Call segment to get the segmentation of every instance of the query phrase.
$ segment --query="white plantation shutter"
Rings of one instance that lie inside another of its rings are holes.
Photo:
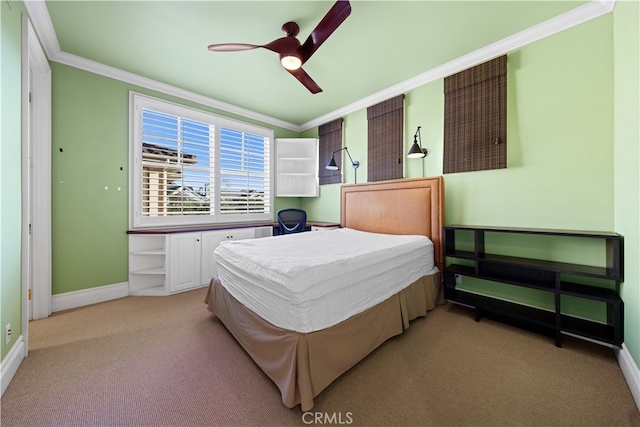
[[[213,125],[158,112],[147,109],[142,109],[142,215],[146,217],[180,215],[211,215],[214,211],[211,189],[215,187],[213,179],[215,175],[213,149],[215,138],[215,129]]]
[[[259,213],[271,212],[270,193],[270,140],[264,136],[222,126],[220,132],[220,214],[225,215]]]
[[[273,193],[271,189],[271,142],[273,138],[273,131],[244,123],[225,119],[212,114],[132,93],[131,100],[132,122],[131,155],[131,227],[164,226],[264,220],[272,220]]]

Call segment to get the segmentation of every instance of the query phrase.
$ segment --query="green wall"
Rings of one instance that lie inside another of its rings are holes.
[[[614,115],[615,167],[614,177],[615,187],[615,231],[625,236],[625,280],[621,289],[621,296],[625,303],[625,345],[639,367],[640,365],[640,291],[640,269],[638,264],[640,260],[640,125],[640,30],[640,8],[638,2],[619,1],[614,11]]]
[[[0,227],[0,328],[2,335],[0,342],[0,356],[3,361],[21,333],[21,201],[21,55],[22,14],[26,14],[22,2],[9,2],[3,1],[0,6],[0,150]],[[7,346],[4,339],[4,328],[9,322],[12,327],[12,337]]]
[[[613,221],[612,60],[611,16],[607,15],[525,47],[508,55],[508,169],[446,175],[447,223],[474,224],[588,230],[613,230]]]
[[[524,47],[508,54],[508,169],[445,175],[446,223],[595,230],[610,231],[614,229],[613,180],[613,72],[612,15],[607,15]],[[430,152],[424,160],[426,176],[442,175],[443,150],[443,80],[438,80],[406,93],[406,151],[410,146],[416,127],[421,126],[422,143]],[[366,111],[362,110],[345,116],[345,143],[354,157],[362,163],[358,171],[358,182],[366,182]],[[302,205],[315,219],[339,219],[339,190],[324,185],[320,200],[303,200]],[[406,159],[406,177],[422,176],[421,160]],[[353,183],[353,172],[347,169],[345,182]]]
[[[508,169],[445,175],[446,223],[596,230],[613,230],[613,86],[612,15],[607,15],[522,48],[508,54]],[[438,80],[406,93],[405,102],[406,151],[410,146],[415,129],[421,125],[422,144],[430,151],[424,160],[405,159],[406,177],[422,177],[422,161],[426,176],[442,175],[443,150],[443,80]],[[344,144],[348,146],[353,158],[362,162],[358,172],[358,182],[366,182],[366,109],[347,115],[344,119]],[[323,186],[320,200],[303,200],[302,205],[314,219],[339,220],[339,185]],[[345,182],[353,184],[353,170],[345,170]]]
[[[618,2],[614,14],[607,15],[509,53],[508,138],[508,169],[445,175],[447,223],[605,230],[614,230],[625,236],[626,280],[621,290],[625,305],[625,345],[640,366],[640,294],[638,281],[640,194],[638,135],[638,3]],[[134,90],[187,105],[191,103],[55,63],[52,67],[53,100],[52,161],[53,294],[127,281],[128,127],[128,90]],[[12,322],[14,339],[20,335],[21,300],[20,291],[20,180],[20,37],[22,2],[1,2],[0,126],[2,156],[0,162],[0,236],[1,325]],[[443,83],[441,79],[406,93],[406,149],[417,126],[421,126],[422,143],[430,152],[425,160],[407,160],[406,177],[421,177],[423,161],[426,176],[442,175]],[[307,210],[312,221],[339,221],[339,185],[322,186],[320,198],[278,199],[275,207],[299,206]],[[366,110],[361,110],[345,116],[345,143],[354,159],[362,164],[357,171],[358,182],[366,182]],[[276,128],[276,137],[298,137],[298,133]],[[354,183],[354,170],[345,169],[345,183]],[[3,360],[14,342],[7,346],[0,342]],[[317,137],[317,129],[310,129],[301,136]],[[225,116],[212,108],[198,106]]]
[[[458,224],[610,231],[616,231],[614,212],[614,125],[613,15],[609,14],[508,53],[508,169],[445,175],[445,224]],[[426,176],[442,175],[444,103],[442,79],[405,93],[406,151],[410,146],[415,129],[421,125],[422,144],[430,151],[424,160],[405,159],[406,177],[422,177],[422,161]],[[538,245],[538,249],[528,249],[520,256],[543,257],[559,261],[602,265],[604,261],[604,246],[598,242],[568,239],[556,239],[531,242],[520,236],[515,244],[522,247]],[[495,283],[464,278],[462,287],[529,304],[553,308],[553,298],[549,293]],[[366,109],[345,116],[345,143],[354,159],[362,161],[358,176],[359,183],[366,181]],[[320,199],[302,201],[302,205],[313,219],[339,221],[339,185],[322,186]],[[563,310],[574,315],[606,321],[606,307],[602,304],[563,297]],[[496,250],[514,250],[513,242],[495,238],[493,242]],[[627,324],[626,335],[637,334],[637,322]],[[347,169],[345,182],[353,183],[353,172]],[[614,283],[601,281],[590,284],[611,287]],[[637,317],[637,304],[629,304]]]
[[[58,294],[128,281],[127,237],[128,221],[129,123],[129,91],[132,90],[263,126],[267,125],[138,87],[112,79],[56,63],[52,64],[52,294]],[[298,137],[298,132],[275,128],[275,137]],[[276,210],[288,205],[298,206],[298,199],[276,201]]]

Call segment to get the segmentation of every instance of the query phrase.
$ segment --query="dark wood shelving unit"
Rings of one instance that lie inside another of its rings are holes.
[[[561,347],[562,334],[569,334],[610,345],[621,346],[623,341],[623,302],[615,290],[571,282],[571,277],[588,277],[614,282],[616,291],[623,278],[622,252],[623,248],[622,237],[615,233],[563,230],[464,226],[452,225],[443,228],[445,255],[450,263],[444,268],[444,287],[446,300],[475,308],[477,321],[486,317],[555,337],[556,346]],[[587,239],[599,239],[605,242],[605,267],[508,256],[489,253],[485,250],[485,237],[486,233],[532,234],[545,236],[572,237]],[[456,276],[464,276],[549,292],[554,295],[554,310],[532,307],[456,288]],[[607,312],[607,324],[570,316],[562,311],[561,302],[562,295],[591,300],[606,304]],[[456,232],[473,233],[473,250],[456,250]],[[455,260],[467,260],[458,265]]]

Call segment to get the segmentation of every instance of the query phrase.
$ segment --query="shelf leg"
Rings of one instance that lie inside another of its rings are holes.
[[[556,343],[556,347],[561,348],[561,341],[562,337],[561,330],[562,327],[561,322],[562,318],[561,303],[561,290],[560,273],[556,273],[555,282],[555,317],[556,323],[555,327]]]
[[[480,309],[476,307],[475,312],[475,321],[478,322],[479,322],[482,316],[481,315],[481,311]]]
[[[560,348],[562,347],[561,342],[561,334],[558,330],[556,333],[556,347]]]
[[[608,324],[613,327],[614,341],[619,346],[624,340],[623,321],[624,317],[623,310],[623,305],[622,301],[618,301],[617,303],[607,304],[607,314]]]

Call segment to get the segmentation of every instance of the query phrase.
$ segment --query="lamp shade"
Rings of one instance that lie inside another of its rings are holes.
[[[330,161],[327,163],[326,168],[326,169],[331,170],[337,170],[339,169],[335,160],[334,155],[332,155]]]
[[[357,175],[356,173],[359,166],[359,162],[357,161],[353,161],[347,147],[343,147],[342,149],[336,150],[332,152],[330,161],[326,164],[326,169],[331,170],[339,170],[339,168],[336,162],[334,157],[336,153],[344,150],[347,154],[348,155],[354,169],[354,180],[356,184],[357,182]]]
[[[427,153],[427,149],[422,147],[420,130],[422,126],[418,126],[415,134],[414,135],[414,141],[407,155],[408,158],[422,158],[426,157]]]
[[[414,142],[409,151],[407,155],[408,158],[422,158],[426,156],[426,149],[422,149],[414,139]]]

